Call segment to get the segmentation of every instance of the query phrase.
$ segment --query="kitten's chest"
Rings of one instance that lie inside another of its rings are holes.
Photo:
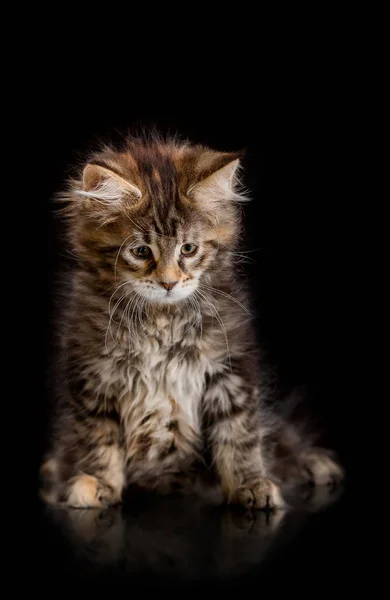
[[[129,423],[136,423],[148,414],[160,415],[163,422],[174,416],[176,420],[185,421],[197,433],[200,428],[200,403],[204,389],[205,376],[210,367],[210,362],[197,334],[196,330],[191,332],[187,331],[180,321],[160,319],[132,341],[132,352],[122,357],[121,364],[120,382],[122,390],[120,401],[121,410],[128,418]]]

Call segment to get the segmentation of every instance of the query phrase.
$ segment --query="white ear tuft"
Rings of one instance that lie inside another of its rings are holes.
[[[136,186],[127,181],[109,169],[95,164],[88,164],[83,171],[83,188],[77,192],[81,195],[93,199],[104,204],[114,204],[121,201],[123,197],[130,197],[136,200],[142,198],[142,191]]]
[[[217,171],[207,178],[209,184],[216,185],[223,187],[228,191],[232,190],[233,186],[234,178],[239,165],[239,160],[235,159]]]
[[[235,177],[239,166],[239,159],[234,159],[205,178],[190,187],[187,193],[188,196],[196,200],[212,202],[213,201],[221,201],[229,199],[239,200],[245,198],[241,198],[235,189],[235,185],[236,181]]]

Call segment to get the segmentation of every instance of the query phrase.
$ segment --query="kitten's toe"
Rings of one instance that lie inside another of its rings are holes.
[[[340,465],[324,451],[318,450],[314,450],[306,453],[301,457],[301,471],[304,478],[313,485],[317,486],[328,485],[333,486],[339,483],[344,477],[344,471]]]
[[[280,508],[284,506],[284,502],[279,488],[276,484],[267,478],[259,478],[258,480],[247,483],[238,488],[233,498],[233,503],[238,504],[247,508],[264,509],[269,509]]]

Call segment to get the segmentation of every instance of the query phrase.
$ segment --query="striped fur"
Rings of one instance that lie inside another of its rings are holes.
[[[77,507],[100,506],[120,502],[129,483],[167,493],[194,484],[199,472],[212,473],[226,501],[260,508],[284,505],[279,486],[280,474],[316,478],[323,484],[342,475],[340,467],[324,452],[305,449],[305,454],[296,452],[302,445],[293,429],[289,435],[288,469],[281,469],[275,449],[281,444],[282,422],[269,407],[267,378],[255,339],[247,294],[235,271],[234,256],[241,234],[240,213],[245,196],[239,182],[240,154],[222,153],[175,140],[129,139],[121,149],[106,148],[89,158],[61,198],[71,251],[77,257],[61,332],[62,352],[58,369],[61,384],[51,450],[42,468],[45,500]]]

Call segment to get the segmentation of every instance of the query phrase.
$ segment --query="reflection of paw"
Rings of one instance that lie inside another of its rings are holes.
[[[302,487],[299,493],[299,500],[297,499],[295,503],[309,512],[315,512],[320,511],[335,503],[342,495],[343,491],[343,486],[334,486],[326,485],[310,486],[306,486]]]
[[[284,510],[271,511],[251,511],[253,510],[242,511],[234,508],[228,510],[222,521],[222,526],[223,532],[226,537],[235,538],[250,535],[254,535],[263,538],[268,538],[271,534],[275,534],[282,522],[286,514]]]
[[[107,509],[95,508],[96,509],[91,508],[87,509],[81,509],[76,511],[70,510],[67,513],[68,526],[69,526],[80,541],[84,543],[89,543],[97,538],[101,534],[102,528],[106,529],[104,521]]]
[[[320,450],[311,450],[301,456],[301,465],[303,476],[312,484],[317,486],[328,485],[335,485],[343,479],[344,475],[343,469],[324,451]]]
[[[100,481],[95,477],[83,474],[76,477],[73,480],[70,484],[65,504],[70,507],[77,508],[99,508],[119,503],[120,501],[120,497],[111,486],[109,486]]]
[[[270,509],[283,507],[284,503],[278,486],[270,480],[266,478],[260,478],[252,482],[249,482],[239,487],[234,494],[232,502],[234,504],[238,504],[247,508],[264,509]]]
[[[125,545],[125,525],[123,520],[120,506],[114,506],[107,508],[77,508],[51,507],[48,513],[56,524],[76,555],[80,558],[96,565],[112,565],[120,561]]]

